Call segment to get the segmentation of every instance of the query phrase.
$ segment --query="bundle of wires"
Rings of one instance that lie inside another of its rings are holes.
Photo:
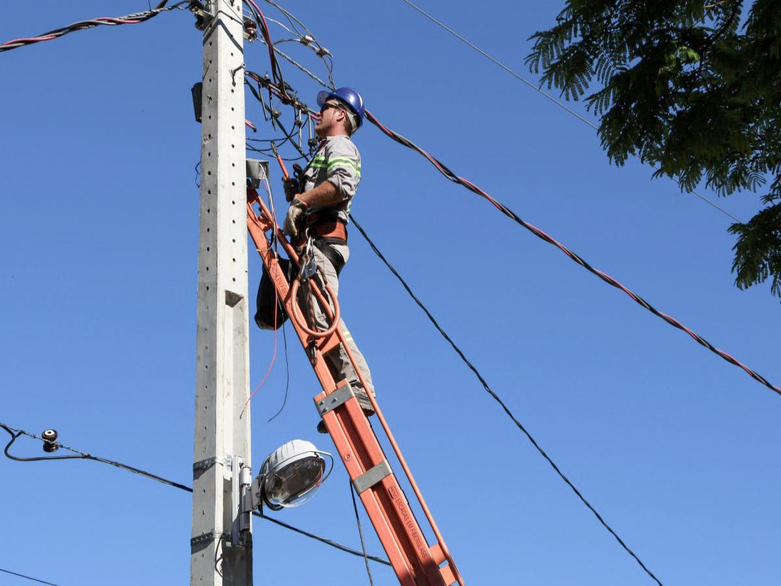
[[[164,12],[176,9],[192,3],[188,0],[179,2],[169,7],[165,6],[169,0],[163,0],[153,9],[148,11],[130,14],[118,17],[100,17],[89,20],[77,22],[39,35],[35,37],[14,39],[0,45],[0,52],[14,49],[44,41],[52,40],[76,31],[102,26],[115,26],[127,24],[137,24],[148,20]]]

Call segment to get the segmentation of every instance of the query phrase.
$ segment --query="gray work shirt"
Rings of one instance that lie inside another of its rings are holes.
[[[303,191],[308,191],[328,180],[337,188],[342,200],[337,204],[325,207],[307,209],[307,214],[328,209],[336,210],[340,219],[347,223],[351,203],[361,177],[361,160],[359,152],[348,136],[344,135],[327,137],[307,166],[304,172]]]

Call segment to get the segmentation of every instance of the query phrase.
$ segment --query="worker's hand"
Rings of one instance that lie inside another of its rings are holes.
[[[297,197],[293,197],[287,212],[284,224],[284,233],[290,237],[292,241],[298,240],[303,222],[304,214],[308,206],[308,205]]]
[[[287,202],[291,202],[300,192],[300,188],[299,181],[295,178],[291,178],[284,180],[284,189],[286,200]]]

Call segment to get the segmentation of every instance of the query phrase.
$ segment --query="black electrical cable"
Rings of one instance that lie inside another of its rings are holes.
[[[247,137],[247,143],[275,143],[281,147],[289,141],[300,154],[296,160],[306,156],[304,153],[300,143],[296,143],[295,138],[298,127],[303,124],[296,118],[293,123],[293,129],[289,132],[286,131],[284,126],[279,122],[279,113],[266,105],[262,99],[251,85],[247,85],[260,104],[266,120],[270,116],[280,128],[284,136],[282,138],[260,139]]]
[[[505,215],[544,241],[557,247],[575,262],[610,285],[622,291],[643,307],[669,324],[683,331],[689,335],[697,342],[728,362],[744,370],[747,374],[781,396],[781,388],[772,384],[763,377],[725,352],[717,348],[699,335],[670,316],[656,309],[645,300],[605,273],[593,267],[578,255],[538,228],[526,222],[506,206],[469,181],[457,175],[438,160],[408,139],[382,125],[367,109],[366,118],[388,136],[397,142],[419,153],[432,163],[447,179],[460,185],[486,199]]]
[[[93,456],[57,442],[47,442],[37,435],[12,427],[0,422],[0,427],[10,434],[12,438],[5,450],[6,456],[13,460],[24,462],[52,460],[59,459],[89,459],[114,466],[140,475],[173,487],[192,493],[192,488],[124,464],[106,459]],[[10,455],[7,451],[20,435],[25,435],[34,439],[74,452],[78,456],[63,456],[32,458],[23,458]],[[295,532],[308,537],[345,552],[360,557],[366,557],[373,561],[387,565],[392,565],[387,560],[371,555],[366,556],[361,552],[327,539],[297,528],[257,512],[253,514]]]
[[[262,518],[280,526],[320,542],[355,556],[364,558],[364,553],[347,547],[327,539],[305,531],[273,518],[266,516],[261,512],[255,511],[253,515]],[[371,555],[366,555],[365,557],[372,561],[386,565],[391,566],[390,561]]]
[[[319,45],[311,31],[306,26],[303,22],[287,10],[271,0],[263,0],[267,3],[271,5],[281,12],[286,18],[293,29],[302,37],[304,36],[297,28],[296,24],[300,25],[308,36],[312,39],[315,44]]]
[[[685,331],[698,341],[729,362],[741,367],[753,377],[781,394],[781,391],[761,377],[725,353],[715,348],[706,341],[672,318],[657,311],[641,298],[607,275],[595,269],[574,253],[540,230],[524,221],[508,208],[468,181],[456,175],[442,163],[405,137],[383,126],[368,110],[365,116],[392,139],[424,156],[448,179],[467,188],[490,201],[501,211],[542,239],[556,246],[585,268],[610,284],[622,290],[648,310],[676,327]],[[508,415],[566,483],[627,552],[632,556],[645,572],[659,584],[662,584],[656,577],[605,521],[544,451],[487,384],[479,373],[436,322],[433,317],[417,299],[403,280],[384,258],[353,218],[353,222],[375,251],[397,277],[434,324],[450,343],[465,362],[473,371],[485,388],[503,408]],[[275,88],[270,80],[257,78],[257,82],[271,91]]]
[[[359,513],[355,497],[355,489],[352,480],[349,480],[350,492],[354,509],[359,534],[367,572],[370,584],[373,586],[373,580],[367,557],[366,556],[366,551],[360,519]]]
[[[58,586],[58,585],[50,582],[38,579],[19,573],[11,571],[6,569],[0,568],[0,572],[2,572],[22,578],[31,581],[52,586]]]
[[[328,77],[330,82],[330,88],[335,88],[333,77],[333,58],[330,52],[321,45],[305,24],[291,13],[271,0],[264,0],[269,4],[279,10],[287,19],[291,26],[300,37],[296,39],[292,39],[304,44],[312,49],[318,57],[322,59],[328,73]],[[306,73],[314,78],[325,87],[329,87],[325,83],[277,48],[275,43],[274,50],[294,65]],[[296,23],[302,27],[306,34],[301,32],[296,25]],[[288,29],[288,32],[293,32]]]
[[[251,83],[248,82],[245,76],[245,84],[250,90],[254,97],[264,106],[266,105],[264,104],[261,96]],[[265,106],[263,109],[264,109],[265,112]]]
[[[12,460],[23,462],[54,460],[86,459],[95,461],[110,465],[151,479],[161,483],[192,492],[191,488],[137,468],[115,461],[95,456],[89,454],[64,445],[58,442],[47,442],[42,438],[34,434],[21,430],[13,428],[0,422],[0,427],[11,435],[11,439],[4,451],[5,455]],[[15,456],[9,453],[10,448],[21,435],[25,435],[51,445],[67,450],[76,454],[75,456],[57,456],[35,457],[30,458]]]
[[[246,144],[246,148],[250,151],[259,153],[269,157],[274,156],[273,151],[270,147],[266,148],[259,148],[255,146],[248,142],[248,144]],[[297,162],[306,159],[306,155],[299,155],[296,157],[284,157],[283,160],[289,162]],[[281,146],[290,141],[284,140],[278,144]]]
[[[283,124],[279,121],[280,116],[278,112],[263,100],[261,91],[259,91],[261,86],[266,88],[269,93],[269,97],[276,95],[284,104],[292,106],[295,111],[309,112],[309,108],[294,96],[275,91],[279,86],[272,83],[268,77],[262,77],[258,74],[248,70],[245,77],[256,81],[259,87],[257,92],[253,86],[247,82],[252,94],[260,104],[265,116],[267,113],[271,118],[273,124],[278,126],[285,138],[280,143],[278,138],[272,141],[281,146],[288,142],[297,150],[301,158],[306,158],[302,145],[298,144],[294,138],[298,127],[302,124],[297,116],[292,129],[289,133]],[[252,142],[264,139],[248,139],[248,142]],[[285,160],[301,160],[298,158]]]
[[[437,159],[407,138],[384,126],[370,111],[366,110],[365,117],[385,134],[400,144],[417,152],[423,156],[449,180],[464,187],[489,201],[501,212],[544,241],[557,247],[575,262],[608,284],[622,291],[644,308],[674,327],[685,332],[701,345],[731,364],[740,368],[754,379],[781,396],[781,387],[774,385],[762,376],[725,352],[717,348],[698,334],[675,319],[651,306],[647,301],[605,273],[593,267],[581,257],[538,228],[522,219],[506,206],[469,181],[457,175]],[[280,92],[270,80],[257,77],[257,82],[272,91]],[[306,108],[303,104],[295,103],[295,107]]]
[[[270,146],[266,149],[263,149],[255,146],[251,143],[276,143],[280,146],[284,146],[288,142],[294,146],[301,153],[301,147],[295,143],[295,131],[286,134],[282,138],[266,139],[257,139],[247,138],[246,140],[248,149],[265,154],[269,154],[272,150]],[[299,160],[306,156],[302,154],[294,160]],[[284,133],[285,131],[280,123],[280,127]],[[276,124],[279,124],[278,119]]]
[[[271,65],[272,77],[282,88],[286,87],[278,61],[276,57],[273,44],[270,37],[270,32],[264,16],[261,10],[253,0],[244,0],[244,3],[249,9],[255,18],[255,22],[260,29],[264,41],[268,48],[270,64]]]
[[[599,127],[576,112],[557,99],[498,60],[470,41],[459,34],[437,19],[414,4],[409,0],[402,0],[407,4],[436,24],[454,36],[492,62],[509,73],[522,82],[595,130],[598,131]],[[721,212],[739,223],[745,223],[735,216],[695,190],[692,190],[691,193]]]
[[[0,52],[6,51],[44,41],[52,40],[72,32],[102,26],[116,26],[126,24],[137,24],[148,20],[164,12],[182,8],[186,4],[191,4],[190,0],[179,2],[169,7],[165,6],[168,0],[163,0],[155,9],[143,12],[135,13],[117,17],[101,17],[89,20],[77,22],[39,35],[35,37],[15,39],[4,43],[0,46]]]
[[[540,455],[544,458],[557,474],[570,488],[580,500],[594,515],[600,523],[617,541],[621,546],[641,567],[647,574],[661,586],[661,582],[656,577],[618,535],[562,471],[552,459],[542,448],[527,429],[523,425],[493,390],[478,370],[444,330],[426,307],[414,293],[406,282],[380,251],[353,216],[349,215],[352,223],[364,238],[374,252],[399,281],[413,300],[423,311],[434,326],[451,346],[481,383],[485,391],[497,402],[507,415],[527,438]]]
[[[268,419],[267,423],[269,423],[279,415],[284,409],[288,400],[290,379],[289,360],[288,346],[287,345],[286,328],[284,324],[281,327],[283,335],[283,342],[285,361],[286,375],[286,379],[284,397],[282,405],[275,415]]]

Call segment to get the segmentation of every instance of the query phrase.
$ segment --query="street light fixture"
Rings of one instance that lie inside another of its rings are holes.
[[[261,467],[260,473],[253,481],[250,469],[239,456],[231,458],[230,466],[233,473],[232,484],[232,508],[235,513],[231,533],[231,546],[246,546],[251,543],[250,528],[250,519],[252,512],[266,504],[272,511],[298,506],[313,497],[324,480],[329,476],[333,466],[333,457],[328,453],[319,451],[312,443],[304,440],[291,440],[268,456]],[[331,463],[328,467],[324,455],[330,459]]]
[[[317,450],[313,444],[304,440],[292,440],[279,448],[268,456],[261,467],[259,478],[260,495],[263,503],[273,510],[298,506],[312,498],[333,468],[333,459],[331,455]],[[330,467],[323,456],[327,456],[331,462]]]

